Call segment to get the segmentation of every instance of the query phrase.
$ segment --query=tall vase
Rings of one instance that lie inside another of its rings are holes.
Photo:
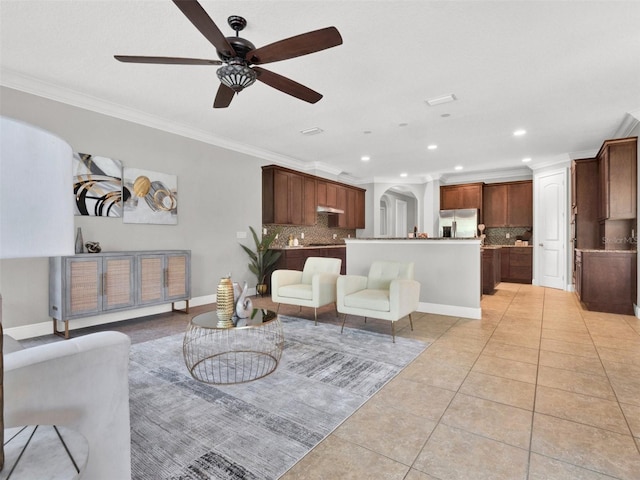
[[[233,326],[232,318],[233,318],[235,306],[234,301],[234,291],[232,282],[229,277],[222,277],[218,285],[216,298],[217,308],[217,315],[219,319],[217,326],[220,328],[228,328]]]
[[[83,238],[82,231],[80,227],[77,228],[77,233],[75,241],[75,253],[78,254],[84,253],[84,243]]]

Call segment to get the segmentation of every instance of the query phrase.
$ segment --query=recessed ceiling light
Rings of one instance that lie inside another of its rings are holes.
[[[463,169],[463,166],[459,165],[458,165],[453,168],[457,171],[459,171]]]
[[[456,100],[456,96],[453,94],[446,94],[448,95],[443,95],[438,97],[430,98],[432,99],[427,99],[426,102],[429,106],[434,106],[446,103],[452,102]]]
[[[365,161],[365,162],[370,160],[371,157],[366,155],[362,155],[364,156],[361,156],[361,161]]]
[[[398,127],[399,126],[400,127],[404,127],[408,126],[408,123],[402,122],[404,123],[399,123]]]
[[[524,159],[523,157],[522,162],[526,163],[531,161],[532,159],[529,157],[525,158]]]
[[[366,130],[362,132],[365,134],[370,134],[373,132],[370,130]]]
[[[448,113],[443,114],[439,115],[443,118],[446,118],[452,116]]]
[[[313,135],[318,134],[323,132],[323,130],[318,127],[311,127],[313,128],[306,129],[301,131],[300,133],[301,133],[304,135]]]
[[[400,174],[400,177],[407,177],[408,175],[408,174],[404,172]]]
[[[429,144],[427,148],[430,150],[434,150],[438,148],[438,146],[434,144],[431,144],[430,146]]]
[[[521,136],[526,134],[526,130],[522,129],[517,129],[519,130],[515,130],[513,133],[514,136]]]

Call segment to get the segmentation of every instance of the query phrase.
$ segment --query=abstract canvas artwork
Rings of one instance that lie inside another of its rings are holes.
[[[73,173],[74,177],[73,188],[75,211],[75,215],[85,216],[122,217],[122,165],[120,161],[104,157],[83,153],[73,152]]]
[[[132,223],[161,224],[173,225],[177,224],[178,203],[177,186],[177,176],[134,168],[124,168],[124,177],[122,189],[123,202],[123,223]]]

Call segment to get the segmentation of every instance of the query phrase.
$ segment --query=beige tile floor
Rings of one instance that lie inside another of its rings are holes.
[[[406,320],[399,323],[398,335],[434,342],[428,349],[283,476],[282,480],[305,479],[475,480],[640,479],[640,321],[634,317],[585,311],[571,293],[539,287],[502,283],[495,294],[482,297],[483,319],[473,320],[416,313],[412,333]],[[388,323],[348,316],[347,325],[388,332]],[[319,321],[335,322],[332,310],[323,309]],[[281,312],[297,314],[297,307],[282,307]],[[312,317],[312,311],[303,309],[302,316]]]
[[[282,480],[312,479],[467,480],[553,480],[640,479],[640,320],[630,316],[584,311],[572,293],[532,286],[501,283],[495,295],[483,296],[481,321],[427,314],[414,314],[414,332],[405,319],[397,325],[397,335],[433,342],[422,354],[283,476]],[[86,329],[73,335],[95,330],[117,329],[129,334],[133,343],[184,331],[190,315],[165,314],[157,316]],[[390,323],[350,316],[346,326],[390,333]],[[283,305],[279,312],[313,319],[313,310]],[[319,310],[318,321],[339,324],[332,306]],[[255,307],[275,307],[269,298],[254,298]],[[213,305],[192,308],[193,314],[212,309]]]

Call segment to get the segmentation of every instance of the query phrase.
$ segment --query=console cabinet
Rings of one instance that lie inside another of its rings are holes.
[[[532,282],[533,252],[532,247],[503,247],[501,250],[501,280],[506,282],[530,284]]]
[[[187,313],[190,296],[190,251],[141,251],[139,252],[113,252],[57,257],[50,257],[49,262],[49,314],[53,319],[54,333],[69,336],[68,321],[77,318],[82,318],[100,314],[171,302],[173,310],[177,301],[185,301]],[[64,332],[58,332],[56,321],[64,321],[65,328]]]

